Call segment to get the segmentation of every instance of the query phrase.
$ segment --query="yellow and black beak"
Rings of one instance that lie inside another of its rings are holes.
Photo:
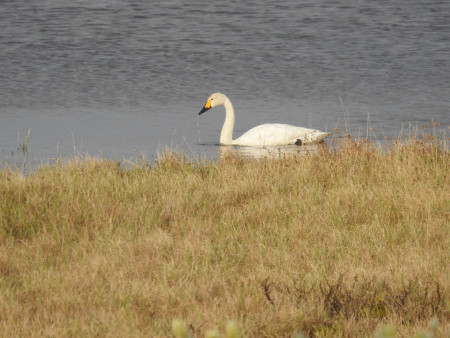
[[[211,99],[208,99],[208,100],[202,109],[199,113],[198,115],[201,115],[202,114],[211,108]]]

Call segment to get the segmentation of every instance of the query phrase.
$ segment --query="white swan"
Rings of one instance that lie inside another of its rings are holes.
[[[234,127],[235,117],[234,109],[231,102],[228,97],[220,93],[213,93],[208,99],[202,110],[198,113],[200,115],[211,108],[222,105],[226,108],[226,117],[222,129],[220,137],[220,144],[225,145],[256,146],[270,146],[293,145],[298,145],[321,141],[331,134],[327,132],[321,132],[317,130],[300,127],[284,124],[265,124],[254,127],[235,140],[231,139]]]

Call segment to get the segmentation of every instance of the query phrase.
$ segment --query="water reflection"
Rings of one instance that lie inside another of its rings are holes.
[[[284,158],[294,156],[303,156],[318,153],[323,146],[328,146],[324,143],[313,143],[300,146],[295,145],[279,146],[254,147],[244,146],[221,145],[219,149],[219,158],[223,158],[229,156],[234,156],[236,155],[251,159],[271,158],[273,159]]]

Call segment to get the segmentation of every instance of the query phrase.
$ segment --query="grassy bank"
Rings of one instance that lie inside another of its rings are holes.
[[[426,328],[431,318],[441,321],[436,336],[449,334],[449,278],[450,217],[449,152],[430,139],[396,144],[385,151],[377,150],[370,142],[346,140],[338,152],[324,146],[317,154],[278,160],[247,160],[232,156],[213,162],[195,163],[173,154],[166,154],[155,163],[140,163],[124,169],[114,162],[92,158],[75,159],[49,167],[43,166],[26,176],[17,171],[4,169],[0,172],[0,332],[6,336],[168,336],[173,318],[182,319],[195,336],[202,337],[208,329],[223,331],[227,321],[235,320],[243,337],[293,336],[297,331],[312,336],[370,336],[382,325],[391,324],[401,336],[410,336]]]

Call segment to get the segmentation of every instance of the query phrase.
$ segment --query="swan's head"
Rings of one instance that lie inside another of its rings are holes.
[[[226,101],[226,96],[220,93],[215,93],[211,95],[210,95],[206,103],[202,109],[199,113],[199,115],[200,115],[205,112],[211,108],[222,105],[224,105],[225,99]]]

